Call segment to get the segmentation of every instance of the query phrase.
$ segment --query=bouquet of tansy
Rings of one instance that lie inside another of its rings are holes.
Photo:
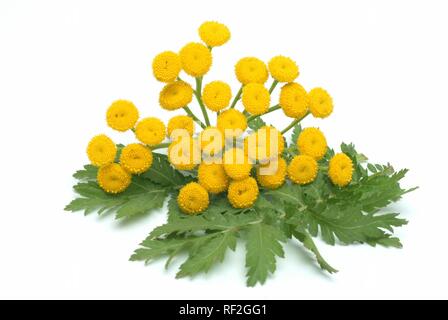
[[[179,52],[165,51],[156,56],[152,61],[153,77],[165,84],[159,94],[159,105],[170,112],[178,111],[166,125],[156,117],[139,118],[139,111],[130,100],[117,100],[107,109],[106,118],[108,126],[120,132],[132,131],[137,142],[126,145],[118,144],[103,134],[93,137],[86,148],[90,163],[73,175],[78,181],[74,188],[78,195],[65,210],[104,213],[115,212],[117,218],[125,219],[160,209],[168,198],[168,217],[166,223],[152,230],[130,259],[148,262],[161,257],[167,257],[166,267],[180,254],[187,253],[187,259],[180,265],[177,277],[193,276],[209,270],[214,264],[222,262],[228,249],[235,250],[240,238],[246,245],[247,286],[263,283],[275,270],[277,257],[284,257],[283,243],[296,240],[314,255],[319,266],[330,273],[337,272],[321,255],[312,238],[319,235],[329,245],[363,243],[401,248],[400,240],[393,236],[393,228],[407,223],[395,213],[386,213],[383,209],[409,191],[401,188],[399,182],[408,170],[395,171],[390,164],[368,164],[366,156],[356,151],[354,145],[342,143],[338,152],[330,148],[322,131],[315,127],[302,127],[301,123],[306,117],[325,118],[333,112],[333,100],[327,91],[319,86],[308,91],[296,81],[300,69],[293,60],[281,55],[273,57],[267,64],[254,57],[244,57],[235,64],[235,75],[241,86],[235,95],[227,83],[219,80],[205,82],[204,77],[211,67],[214,50],[231,39],[229,29],[219,22],[205,22],[198,29],[201,42],[187,43]],[[281,112],[292,121],[281,128],[279,123],[268,125],[262,117],[274,111]],[[271,95],[278,86],[280,91],[278,100],[272,101]],[[200,112],[190,109],[194,98]],[[264,86],[271,76],[272,84]]]

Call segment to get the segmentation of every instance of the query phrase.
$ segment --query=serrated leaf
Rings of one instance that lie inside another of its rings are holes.
[[[302,190],[300,186],[296,185],[284,184],[283,186],[277,189],[272,190],[268,190],[263,193],[264,195],[275,199],[279,199],[289,204],[296,205],[300,211],[304,210],[307,207],[303,198]]]
[[[284,257],[284,253],[281,242],[285,242],[286,238],[280,229],[273,226],[262,223],[252,224],[248,229],[246,247],[247,286],[254,286],[258,283],[263,284],[266,280],[269,274],[272,274],[276,268],[276,257]]]
[[[145,263],[163,256],[171,254],[173,252],[179,251],[187,245],[190,240],[188,239],[175,239],[153,240],[147,239],[141,243],[142,248],[136,249],[133,254],[130,258],[130,261],[145,261]]]
[[[162,154],[157,153],[153,153],[153,162],[149,170],[142,174],[142,177],[148,179],[157,184],[168,187],[174,187],[183,185],[190,180],[172,167],[168,160],[167,156]]]
[[[297,141],[298,138],[302,130],[301,124],[296,124],[293,128],[293,129],[291,137],[291,144],[296,145]]]
[[[253,131],[257,131],[259,129],[264,126],[266,126],[266,123],[260,118],[262,117],[258,117],[248,123],[249,128],[253,130]]]
[[[203,272],[207,273],[214,264],[222,262],[225,256],[227,249],[235,250],[236,246],[236,231],[231,232],[226,232],[218,233],[209,240],[204,242],[190,254],[188,258],[180,267],[180,269],[176,276],[178,278],[189,276],[193,276],[196,274]]]
[[[339,271],[334,268],[323,258],[309,233],[303,228],[302,227],[298,227],[295,231],[294,229],[293,235],[303,244],[305,248],[311,251],[315,256],[318,263],[322,269],[330,273],[335,273]]]
[[[373,244],[377,243],[385,245],[390,244],[383,239],[391,237],[385,230],[393,233],[393,227],[399,227],[407,223],[406,220],[398,218],[398,214],[394,213],[374,215],[363,214],[361,210],[355,207],[340,209],[334,206],[331,206],[321,213],[307,211],[305,215],[305,222],[309,231],[312,236],[317,236],[320,228],[320,233],[323,240],[330,245],[334,245],[337,239],[346,244],[351,244],[356,242]]]
[[[97,176],[98,168],[92,165],[85,165],[83,169],[81,170],[76,171],[74,175],[73,173],[73,177],[79,180],[86,180],[84,181],[96,180]]]
[[[116,217],[117,219],[121,218],[130,217],[136,215],[145,213],[153,209],[162,208],[166,195],[166,189],[159,186],[153,185],[148,185],[145,192],[138,194],[129,196],[124,204],[117,210]]]

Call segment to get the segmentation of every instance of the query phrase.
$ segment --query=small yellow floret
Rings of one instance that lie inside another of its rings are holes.
[[[141,144],[137,143],[133,143],[126,146],[122,149],[120,156],[120,162],[121,166],[131,173],[134,174],[139,174],[144,172],[148,170],[151,166],[153,161],[153,157],[152,152],[149,148]]]
[[[286,175],[287,165],[286,161],[282,158],[278,158],[271,161],[267,164],[261,165],[257,168],[257,179],[260,185],[266,188],[271,189],[275,189],[280,187],[285,181]]]
[[[200,37],[204,43],[211,47],[221,46],[227,42],[230,38],[230,32],[227,26],[221,23],[213,21],[207,21],[202,24],[199,28],[198,32]]]
[[[307,155],[299,155],[294,157],[287,168],[288,176],[294,183],[302,185],[310,183],[315,180],[318,172],[318,166],[317,162],[314,158]]]
[[[226,83],[221,81],[212,81],[205,86],[203,90],[202,97],[204,103],[207,108],[215,112],[220,111],[228,106],[232,95],[230,86]]]
[[[192,136],[194,133],[194,122],[192,118],[188,116],[184,115],[178,115],[180,116],[175,116],[171,118],[168,122],[167,129],[167,135],[170,139],[174,130],[185,130],[188,135]]]
[[[285,145],[284,138],[280,131],[275,128],[271,126],[263,126],[256,132],[246,137],[244,141],[244,145],[245,151],[249,158],[254,161],[257,160],[263,162],[269,161],[270,159],[274,159],[283,152]]]
[[[268,71],[266,66],[264,62],[257,58],[253,57],[247,57],[241,59],[236,63],[235,68],[235,73],[238,81],[245,85],[249,83],[259,83],[264,84],[268,78]]]
[[[179,139],[171,143],[168,148],[168,160],[176,169],[181,170],[193,170],[200,161],[200,150],[198,144],[196,140],[189,136],[184,136]]]
[[[227,190],[228,184],[229,184],[229,180],[225,172],[224,168],[222,164],[211,163],[209,164],[205,163],[201,163],[198,168],[198,181],[209,193],[216,194]]]
[[[343,153],[339,153],[332,157],[329,163],[328,175],[333,183],[338,186],[343,187],[347,185],[351,182],[352,178],[353,170],[353,163],[351,159],[347,155]]]
[[[186,214],[195,215],[200,213],[204,211],[208,207],[209,203],[209,196],[207,190],[198,183],[194,182],[190,182],[180,189],[177,199],[178,204],[180,209]]]
[[[280,56],[276,56],[271,59],[268,64],[269,71],[272,77],[279,82],[292,82],[298,77],[299,73],[299,69],[297,65],[293,60],[288,57]]]
[[[236,208],[247,208],[253,205],[257,198],[259,193],[259,189],[256,181],[253,177],[249,177],[242,180],[236,181],[232,181],[229,186],[228,191],[228,199],[232,206]]]
[[[182,66],[183,70],[189,75],[194,77],[198,77],[202,76],[208,72],[211,66],[212,62],[212,55],[209,49],[204,45],[200,43],[189,43],[182,48],[179,53]]]
[[[187,83],[183,81],[175,81],[164,86],[164,87],[160,93],[159,98],[159,103],[161,106],[163,108],[170,111],[178,109],[187,106],[192,100],[193,94],[193,90],[191,86]]]
[[[327,142],[325,137],[323,133],[317,128],[309,127],[311,128],[305,128],[300,134],[297,140],[297,145],[300,153],[303,154],[308,155],[318,160],[323,158],[327,151]]]
[[[139,115],[138,109],[135,106],[131,101],[123,100],[117,100],[112,103],[108,109],[106,115],[106,119],[108,126],[116,130],[124,132],[134,127],[135,124],[138,119]]]
[[[111,163],[106,165],[99,168],[97,175],[97,180],[99,185],[102,189],[108,193],[112,193],[114,194],[122,192],[130,185],[131,181],[131,175],[120,165],[116,163]]]
[[[141,120],[137,123],[135,130],[135,134],[138,140],[145,144],[152,146],[161,143],[164,139],[166,135],[166,129],[164,123],[160,119],[153,117],[149,117]]]
[[[153,74],[158,81],[165,82],[169,83],[175,81],[178,76],[181,69],[181,63],[179,55],[171,51],[166,51],[157,55],[153,60],[152,66]]]
[[[333,109],[333,101],[331,97],[325,89],[319,88],[314,88],[308,93],[309,99],[309,108],[314,117],[321,118],[326,118],[332,113]]]
[[[91,139],[87,147],[87,154],[90,161],[94,166],[102,166],[113,162],[116,156],[117,149],[115,144],[110,138],[103,134],[95,136]]]
[[[229,109],[224,111],[218,116],[217,121],[217,127],[225,134],[226,138],[231,137],[235,137],[239,136],[246,130],[247,126],[247,120],[245,116],[240,112],[234,109]]]
[[[223,158],[224,169],[227,175],[231,178],[235,180],[240,180],[249,177],[252,166],[247,157],[242,149],[237,148],[233,148],[228,150],[224,153]]]
[[[305,89],[301,85],[297,83],[288,83],[281,88],[280,97],[280,105],[286,116],[297,119],[305,116],[308,111],[309,102],[309,98],[307,93]]]
[[[242,102],[244,107],[246,111],[253,115],[260,115],[264,113],[268,110],[270,103],[270,95],[269,91],[265,88],[263,84],[255,83],[250,83],[245,85],[242,91]]]

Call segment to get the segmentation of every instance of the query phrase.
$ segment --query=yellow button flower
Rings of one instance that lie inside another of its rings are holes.
[[[108,193],[112,193],[114,194],[122,192],[130,185],[131,181],[131,175],[123,167],[116,163],[111,163],[106,165],[99,168],[97,175],[97,180],[99,185],[102,189]]]
[[[310,183],[315,180],[318,172],[318,166],[317,162],[314,158],[307,155],[298,155],[293,158],[289,165],[287,169],[288,175],[291,181],[295,182],[294,183],[302,185]]]
[[[297,140],[297,145],[300,153],[303,154],[308,155],[318,160],[323,158],[327,151],[327,142],[325,137],[323,133],[317,128],[309,127],[311,128],[305,128],[300,134]]]
[[[253,205],[257,198],[259,193],[258,185],[255,179],[251,177],[242,180],[236,181],[232,181],[229,186],[228,191],[228,199],[232,206],[236,208],[247,208]]]
[[[152,66],[153,74],[158,81],[165,82],[169,83],[175,81],[178,76],[181,69],[181,63],[179,55],[171,51],[166,51],[157,55],[153,60]]]
[[[133,128],[139,116],[138,110],[135,106],[131,101],[123,100],[117,100],[111,104],[107,111],[106,116],[107,124],[112,128],[118,131],[122,131],[123,132]]]
[[[171,118],[168,122],[167,129],[167,135],[170,139],[174,130],[185,130],[186,133],[191,136],[194,134],[194,122],[192,118],[188,116],[182,115],[178,115],[180,116],[175,116]]]
[[[149,117],[139,121],[136,126],[135,130],[135,134],[138,140],[145,144],[152,146],[161,143],[164,139],[166,134],[166,130],[165,126],[163,122],[157,118],[153,117]]]
[[[271,189],[275,189],[280,187],[285,181],[286,175],[287,165],[286,161],[282,158],[278,158],[273,160],[266,164],[260,165],[257,169],[257,179],[260,185],[266,188]]]
[[[229,183],[229,180],[225,172],[224,168],[222,164],[212,163],[209,164],[205,163],[201,163],[198,168],[198,182],[209,192],[213,194],[217,194],[226,191]]]
[[[87,154],[90,161],[94,166],[102,166],[111,163],[115,160],[117,149],[115,144],[110,138],[103,134],[95,136],[91,139],[87,147]]]
[[[239,60],[235,66],[235,73],[238,80],[240,82],[244,85],[250,83],[259,83],[263,84],[267,81],[268,77],[268,71],[266,66],[264,62],[257,58],[253,57],[246,57]]]
[[[212,55],[209,49],[204,45],[200,43],[189,43],[182,48],[179,53],[182,66],[183,70],[189,75],[194,77],[198,77],[202,76],[208,72],[211,66],[212,62]]]
[[[339,153],[332,157],[329,163],[328,175],[333,183],[338,186],[343,187],[347,185],[351,182],[352,178],[353,170],[353,163],[351,159],[347,155],[343,153]]]
[[[227,26],[221,23],[216,22],[212,21],[208,21],[203,23],[199,28],[198,32],[200,37],[208,46],[213,47],[220,46],[226,43],[230,38],[230,32]]]
[[[149,148],[141,144],[137,143],[133,143],[126,146],[122,149],[120,156],[120,162],[121,166],[131,173],[134,174],[139,174],[144,172],[148,170],[151,166],[153,161],[153,157],[152,152]]]
[[[218,116],[217,121],[217,127],[224,133],[226,138],[236,137],[241,135],[245,131],[247,127],[247,121],[245,116],[240,112],[234,109],[229,109],[224,111]]]
[[[245,85],[242,91],[242,102],[244,107],[246,111],[253,115],[259,115],[263,114],[268,110],[270,103],[270,95],[269,91],[265,88],[263,84],[255,83],[250,83]]]
[[[163,108],[170,111],[178,109],[187,106],[192,100],[193,94],[193,90],[189,84],[183,81],[177,81],[170,83],[165,86],[160,93],[159,98],[159,102],[162,107]]]
[[[193,170],[197,165],[200,161],[200,150],[197,142],[192,137],[188,136],[184,136],[179,139],[171,143],[168,148],[168,157],[169,161],[176,169],[181,170]]]
[[[235,180],[241,180],[249,177],[252,166],[243,150],[238,148],[233,148],[226,151],[223,156],[223,161],[224,169],[227,175],[231,178]]]
[[[228,106],[230,102],[232,95],[230,86],[226,83],[222,81],[212,81],[205,86],[203,90],[202,97],[204,103],[207,108],[215,112],[220,111]]]
[[[319,88],[314,88],[308,93],[309,99],[309,108],[314,117],[321,118],[326,118],[332,113],[333,109],[333,101],[331,97],[325,89]]]
[[[292,59],[280,55],[272,58],[268,64],[269,71],[272,77],[279,82],[292,82],[298,77],[299,73],[299,69],[296,63]]]
[[[308,95],[306,91],[300,84],[296,83],[288,83],[281,88],[280,97],[280,105],[285,115],[292,118],[301,118],[306,115],[308,111],[309,99]]]
[[[263,162],[265,162],[276,157],[283,152],[285,144],[283,134],[275,128],[271,126],[263,126],[256,132],[246,137],[244,141],[244,145],[246,153],[250,159],[254,161],[257,160]]]
[[[177,200],[179,207],[183,212],[187,214],[194,215],[198,214],[204,211],[209,205],[209,196],[205,188],[200,185],[200,183],[192,182],[187,184],[181,188],[178,195]]]

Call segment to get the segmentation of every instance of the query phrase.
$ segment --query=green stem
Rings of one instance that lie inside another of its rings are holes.
[[[149,147],[153,150],[159,149],[166,148],[171,144],[168,142],[166,143],[162,143],[152,146]]]
[[[202,77],[196,77],[196,86],[195,95],[199,104],[204,117],[205,122],[207,126],[210,126],[210,123],[206,108],[205,107],[202,100],[201,96],[202,90]]]
[[[276,80],[274,80],[269,90],[270,95],[274,90],[278,83],[278,81]]]
[[[299,123],[310,114],[309,112],[306,114],[301,118],[296,119],[291,122],[290,125],[289,125],[283,130],[280,132],[283,134],[290,130],[292,128],[297,124]]]
[[[241,86],[230,107],[230,108],[234,108],[236,104],[240,98],[242,93],[243,85],[241,85]]]
[[[202,129],[206,128],[206,125],[203,124],[201,120],[196,117],[189,108],[190,107],[187,106],[183,107],[183,108],[190,117],[192,117],[195,122],[200,125]]]
[[[247,120],[248,123],[263,115],[264,115],[279,109],[281,108],[280,105],[276,105],[271,107],[263,114],[261,115],[253,115],[248,117]]]

